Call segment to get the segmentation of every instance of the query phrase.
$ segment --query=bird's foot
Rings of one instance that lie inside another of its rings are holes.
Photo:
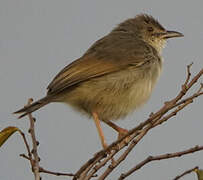
[[[127,134],[128,134],[129,131],[126,129],[120,128],[118,132],[118,140],[125,136]],[[118,147],[119,145],[119,149],[124,146],[127,145],[130,139],[130,137],[125,137],[127,138],[123,139],[121,143],[119,143]]]

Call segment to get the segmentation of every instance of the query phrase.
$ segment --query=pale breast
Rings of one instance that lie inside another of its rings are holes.
[[[148,68],[144,67],[138,68],[132,66],[127,69],[118,72],[95,78],[82,83],[64,96],[63,101],[71,105],[78,110],[83,112],[91,116],[91,112],[97,112],[101,120],[105,121],[112,120],[116,120],[124,117],[136,109],[144,104],[149,98],[152,92],[152,90],[160,74],[161,68],[160,63],[152,63]]]
[[[149,70],[141,72],[140,74],[140,78],[136,79],[131,88],[128,96],[129,100],[132,104],[133,109],[136,109],[146,103],[146,102],[150,97],[153,89],[160,75],[161,71],[161,67],[157,64],[153,64],[151,68]]]

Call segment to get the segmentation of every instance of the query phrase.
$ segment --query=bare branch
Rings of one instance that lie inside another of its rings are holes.
[[[186,175],[190,173],[196,171],[194,170],[198,169],[198,166],[197,166],[193,168],[185,171],[180,175],[175,177],[173,180],[177,180]]]
[[[187,149],[187,150],[182,151],[173,153],[169,153],[161,155],[154,156],[150,156],[145,159],[138,164],[134,167],[125,173],[121,174],[121,175],[118,180],[120,180],[124,179],[129,176],[136,171],[142,167],[146,164],[152,161],[155,161],[160,160],[173,158],[178,157],[180,157],[184,155],[193,153],[199,151],[203,150],[203,146],[195,146],[195,147]]]
[[[121,155],[117,161],[115,161],[114,165],[110,165],[106,170],[100,177],[98,180],[102,180],[106,178],[113,170],[114,169],[123,161],[124,161],[127,156],[132,150],[136,145],[144,136],[149,130],[150,129],[152,125],[150,125],[144,129],[139,135],[136,139],[135,138],[125,152]]]
[[[34,159],[34,161],[32,162],[34,162],[32,167],[34,175],[35,175],[35,180],[40,180],[39,162],[39,158],[37,150],[38,143],[36,139],[34,125],[35,121],[31,114],[28,114],[28,115],[30,122],[30,127],[29,132],[31,136],[33,148],[33,150],[31,151],[33,155]],[[28,105],[30,105],[31,104],[33,100],[31,99],[28,100]]]
[[[74,174],[72,173],[67,173],[55,172],[47,170],[39,166],[39,172],[42,173],[50,174],[58,176],[74,176]],[[24,154],[20,154],[20,156],[30,161],[33,160],[29,158],[31,157],[28,157],[28,156]],[[93,176],[96,177],[96,175]]]
[[[190,70],[193,64],[193,61],[191,64],[187,65],[187,77],[184,84],[188,84],[189,81],[191,76],[191,71]]]
[[[39,167],[39,172],[43,173],[50,174],[58,176],[73,176],[75,175],[71,173],[67,173],[55,172],[47,170],[41,167]]]
[[[31,168],[33,169],[34,162],[33,161],[32,154],[30,150],[30,148],[24,133],[21,131],[20,132],[20,133],[22,137],[26,147],[28,155],[28,158],[30,162]],[[20,156],[22,157],[22,153]]]

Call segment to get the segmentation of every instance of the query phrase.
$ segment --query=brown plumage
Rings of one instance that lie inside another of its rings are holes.
[[[148,100],[155,85],[159,77],[162,67],[161,51],[165,43],[167,38],[183,36],[182,34],[174,31],[166,31],[160,23],[151,16],[145,14],[141,14],[120,24],[107,35],[94,43],[81,58],[76,60],[64,68],[53,80],[49,85],[48,88],[47,96],[34,103],[15,112],[16,113],[23,113],[20,118],[38,109],[51,102],[63,102],[88,115],[93,117],[98,127],[98,120],[102,120],[121,133],[123,132],[123,129],[118,127],[109,121],[112,120],[116,120],[120,118],[124,118],[128,114],[142,105]],[[104,147],[106,146],[104,140],[102,143]]]

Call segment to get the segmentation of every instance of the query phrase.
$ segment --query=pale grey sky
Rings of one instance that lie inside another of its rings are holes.
[[[168,1],[158,0],[149,1],[145,0],[104,0],[100,1],[90,0],[0,0],[0,81],[1,85],[0,102],[0,128],[2,129],[9,125],[15,125],[26,132],[28,125],[27,117],[19,120],[11,113],[24,105],[29,97],[36,99],[40,98],[46,94],[46,87],[55,75],[66,65],[81,56],[90,46],[94,42],[112,30],[118,23],[139,13],[147,13],[157,18],[166,29],[181,31],[186,37],[170,40],[163,52],[164,60],[164,69],[160,80],[149,102],[139,111],[122,121],[116,122],[123,127],[131,129],[147,118],[150,112],[157,110],[164,102],[177,94],[184,79],[186,65],[194,61],[192,72],[196,72],[202,67],[203,17],[203,0],[192,1],[188,0],[183,1],[172,0]],[[37,118],[36,128],[37,138],[40,142],[39,153],[41,160],[41,165],[45,168],[56,171],[74,172],[97,151],[101,149],[100,143],[94,123],[65,105],[61,104],[51,104],[33,114]],[[138,145],[123,164],[107,179],[114,180],[122,173],[149,155],[156,155],[162,153],[180,151],[198,144],[202,146],[203,126],[202,109],[203,103],[202,97],[163,125],[152,130]],[[170,180],[183,171],[198,165],[203,169],[203,151],[194,154],[171,160],[166,160],[149,164],[127,179],[132,180],[136,179],[141,180],[151,179],[156,180]],[[26,152],[20,136],[16,134],[0,149],[0,180],[33,179],[33,175],[30,170],[29,162],[19,157],[20,153]],[[118,136],[114,131],[104,125],[104,131],[109,144]],[[58,177],[42,174],[43,180],[64,180],[71,178]],[[182,178],[186,180],[196,180],[194,173]]]

